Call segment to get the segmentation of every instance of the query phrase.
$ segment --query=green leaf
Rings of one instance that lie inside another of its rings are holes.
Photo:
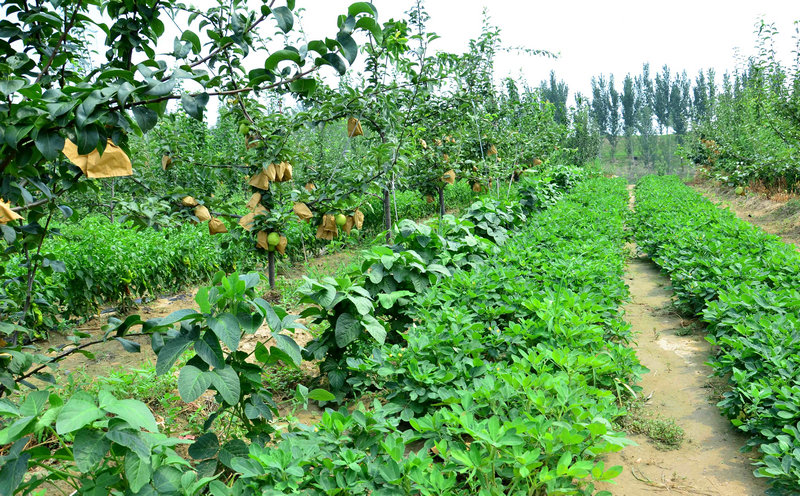
[[[172,366],[182,353],[188,349],[192,342],[192,340],[187,336],[183,335],[179,335],[166,343],[159,351],[157,355],[156,374],[161,375],[169,371]]]
[[[337,398],[333,394],[326,390],[322,389],[313,389],[308,394],[308,398],[312,400],[319,401],[333,401]]]
[[[149,483],[152,475],[152,470],[149,459],[143,459],[131,451],[125,455],[124,464],[125,476],[128,481],[130,489],[133,493],[137,493],[145,485]]]
[[[219,459],[221,463],[231,469],[231,460],[236,457],[247,457],[249,454],[249,450],[246,444],[241,439],[234,439],[224,444],[219,452]]]
[[[175,86],[177,81],[171,77],[165,81],[159,81],[152,84],[144,94],[155,97],[162,97],[170,94]]]
[[[196,439],[194,443],[188,447],[188,453],[194,460],[201,460],[215,457],[220,447],[218,438],[214,432],[207,432]]]
[[[366,315],[370,314],[374,310],[372,302],[368,299],[364,297],[360,296],[349,296],[348,298],[355,307],[360,315]]]
[[[156,112],[143,106],[135,106],[132,111],[137,124],[142,132],[145,133],[152,129],[156,124],[158,120],[158,116]]]
[[[303,96],[308,96],[314,93],[317,87],[317,82],[315,79],[307,78],[303,78],[291,82],[289,86],[292,92],[296,93]]]
[[[118,428],[110,430],[106,433],[106,437],[113,442],[128,448],[133,451],[142,458],[149,460],[151,453],[150,447],[141,437],[140,432],[125,428]]]
[[[378,13],[376,7],[372,3],[368,2],[355,2],[349,6],[348,11],[348,15],[354,17],[359,14],[364,13],[374,17],[378,17]]]
[[[272,333],[272,336],[276,343],[276,347],[290,357],[292,362],[290,365],[294,365],[298,368],[302,360],[301,355],[301,350],[298,344],[291,337],[277,333]]]
[[[384,325],[373,316],[371,315],[366,315],[362,317],[362,321],[364,326],[367,331],[379,344],[383,345],[384,344],[387,333]]]
[[[358,46],[354,39],[348,34],[341,32],[337,33],[337,40],[342,47],[343,52],[346,58],[350,64],[353,64],[357,57],[358,53]]]
[[[230,405],[234,405],[238,403],[240,395],[240,382],[239,377],[235,370],[231,367],[220,368],[216,369],[209,372],[211,378],[211,382],[216,389],[221,395],[224,401]]]
[[[0,432],[0,445],[6,445],[15,441],[24,435],[30,433],[32,429],[28,429],[35,423],[35,416],[26,416],[16,420],[2,430]]]
[[[135,91],[135,87],[129,82],[126,81],[122,83],[117,91],[117,100],[120,106],[124,108],[131,94]]]
[[[39,391],[33,391],[27,394],[19,409],[19,414],[23,416],[37,416],[42,413],[50,395],[48,391],[41,390]]]
[[[191,365],[186,365],[181,369],[178,380],[178,390],[182,400],[187,403],[189,403],[195,400],[208,390],[212,382],[211,374],[203,371]]]
[[[117,400],[105,407],[106,411],[113,413],[136,429],[144,429],[154,433],[158,432],[158,427],[154,417],[151,411],[143,402],[132,399],[125,399],[121,400]]]
[[[189,320],[193,317],[198,318],[201,316],[198,312],[192,309],[182,309],[174,312],[165,317],[161,318],[158,323],[159,326],[167,326],[175,323],[180,321]]]
[[[31,457],[30,453],[22,453],[21,455],[5,463],[0,471],[0,496],[11,496],[17,493],[16,489],[22,481],[28,469],[28,461]]]
[[[242,333],[237,316],[226,312],[217,317],[208,317],[207,322],[209,327],[216,335],[230,350],[234,351],[238,349],[239,341]]]
[[[341,57],[334,53],[327,53],[316,59],[316,65],[320,66],[323,65],[329,65],[333,67],[340,75],[344,75],[346,73],[347,67],[344,61]]]
[[[73,396],[62,409],[56,421],[56,432],[61,435],[74,431],[81,428],[102,417],[104,413],[94,403],[77,396]]]
[[[46,132],[40,132],[35,141],[35,146],[45,158],[46,160],[51,161],[57,158],[64,147],[65,141],[64,137],[53,131]]]
[[[294,23],[294,18],[292,13],[290,9],[283,6],[272,9],[272,13],[275,17],[279,28],[285,33],[287,33],[292,30]]]
[[[89,125],[81,129],[76,130],[77,138],[77,143],[78,153],[83,155],[88,154],[95,150],[98,147],[100,139],[98,129],[93,125]]]
[[[335,327],[335,338],[337,346],[344,348],[358,338],[361,332],[362,327],[361,323],[348,313],[342,313],[337,319]]]
[[[8,96],[14,93],[26,85],[25,81],[21,79],[12,79],[10,80],[4,80],[0,81],[0,93],[4,96]]]
[[[163,465],[156,470],[152,477],[153,485],[158,493],[167,495],[174,494],[179,494],[181,487],[181,471],[174,467],[173,466]]]
[[[197,34],[189,30],[187,30],[182,33],[181,37],[181,41],[186,41],[190,42],[192,46],[192,50],[195,54],[199,54],[202,48],[200,39]]]
[[[280,62],[289,60],[299,65],[303,62],[299,54],[296,50],[288,49],[283,49],[272,53],[265,61],[265,69],[270,71],[275,70]]]
[[[110,447],[110,441],[106,439],[103,432],[87,429],[82,429],[76,433],[73,444],[73,454],[78,470],[85,473],[89,472],[98,464],[103,460]]]
[[[204,92],[196,95],[191,95],[187,93],[182,93],[181,98],[182,106],[188,115],[197,120],[202,122],[204,112],[209,100],[209,95]]]

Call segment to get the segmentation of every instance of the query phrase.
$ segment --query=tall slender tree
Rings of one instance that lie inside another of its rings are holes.
[[[613,162],[616,152],[616,148],[621,129],[620,110],[620,95],[615,87],[613,74],[609,76],[607,88],[607,110],[608,114],[607,129],[607,137],[611,146],[611,156]]]
[[[554,119],[560,124],[567,124],[568,117],[567,112],[568,86],[565,81],[556,79],[555,71],[551,71],[549,81],[542,81],[540,85],[540,90],[543,100],[552,103],[555,108]]]
[[[659,134],[663,134],[666,129],[668,133],[669,123],[669,104],[671,85],[671,76],[669,67],[664,65],[661,72],[657,73],[655,77],[655,84],[652,102],[653,104],[653,109],[659,128]]]
[[[623,92],[621,98],[623,129],[626,140],[626,147],[628,158],[633,158],[633,136],[635,128],[635,105],[634,82],[630,74],[627,74],[623,84]]]

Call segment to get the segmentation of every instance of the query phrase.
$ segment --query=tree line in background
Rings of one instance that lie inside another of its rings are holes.
[[[639,75],[627,74],[620,85],[612,76],[599,75],[591,79],[592,96],[575,94],[579,108],[585,101],[591,117],[591,131],[601,136],[608,145],[608,160],[615,162],[623,158],[659,172],[672,172],[679,161],[686,161],[699,166],[709,175],[733,186],[755,185],[769,189],[796,190],[800,175],[800,110],[800,58],[796,57],[790,64],[780,60],[774,45],[778,32],[773,25],[760,20],[756,25],[756,55],[743,60],[737,68],[718,77],[713,69],[701,70],[692,78],[684,71],[678,72],[665,65],[653,75],[649,64],[644,64]],[[539,88],[543,99],[555,105],[555,117],[558,122],[565,122],[569,98],[568,85],[551,72],[549,80],[542,81]],[[624,157],[616,154],[620,138],[624,141]]]

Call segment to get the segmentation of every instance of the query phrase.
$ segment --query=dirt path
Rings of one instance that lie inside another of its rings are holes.
[[[713,383],[709,378],[712,370],[704,364],[710,352],[710,345],[703,339],[702,330],[684,336],[690,323],[670,311],[671,293],[668,278],[661,274],[657,266],[646,258],[634,255],[629,261],[625,276],[632,298],[624,307],[627,319],[638,333],[637,354],[642,364],[650,370],[640,382],[642,398],[648,398],[639,414],[646,418],[671,418],[686,432],[681,448],[668,451],[661,450],[649,437],[639,434],[629,436],[638,444],[608,457],[606,465],[621,465],[625,468],[615,484],[604,484],[599,487],[620,496],[651,495],[655,493],[691,495],[748,496],[763,495],[767,488],[767,484],[753,476],[749,458],[738,451],[747,439],[734,430],[728,421],[720,415],[713,401]]]

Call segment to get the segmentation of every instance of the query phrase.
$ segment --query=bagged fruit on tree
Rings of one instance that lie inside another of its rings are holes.
[[[228,232],[227,228],[224,223],[220,220],[216,218],[212,218],[209,222],[208,227],[209,225],[209,234],[213,235],[221,233],[226,233]]]
[[[428,147],[427,142],[423,139],[419,139],[419,143],[420,145],[423,149],[427,149]]]
[[[542,165],[543,161],[538,158],[535,158],[533,161],[533,165],[535,166],[539,166]]]
[[[17,220],[21,220],[22,216],[12,210],[10,203],[5,202],[0,198],[0,224],[5,224],[12,221]]]
[[[267,176],[262,167],[259,172],[252,176],[249,181],[249,185],[262,190],[269,190],[269,185],[270,181]]]
[[[354,212],[353,216],[354,220],[354,224],[357,229],[361,230],[363,226],[364,220],[364,214],[357,208]]]
[[[455,181],[456,175],[454,170],[452,169],[451,169],[444,173],[442,177],[442,181],[451,185],[455,183]]]
[[[257,247],[265,250],[269,250],[268,237],[268,233],[265,231],[259,231],[256,236],[256,241]]]
[[[432,195],[428,194],[425,196],[426,203],[433,203],[434,201],[434,199]]]
[[[198,205],[198,202],[191,196],[187,196],[183,198],[182,197],[181,204],[185,207],[194,207]]]
[[[284,174],[286,163],[287,162],[279,162],[275,164],[275,181],[278,182],[282,182],[284,179]]]
[[[285,250],[288,244],[288,239],[284,236],[281,235],[278,243],[275,247],[275,248],[281,255],[285,255]]]
[[[360,122],[357,118],[351,117],[348,120],[348,137],[363,136],[363,131]]]
[[[300,220],[306,221],[311,219],[313,215],[311,211],[308,206],[304,203],[300,202],[295,202],[293,208],[294,213],[300,218]]]
[[[313,182],[309,182],[305,184],[305,189],[310,192],[316,189],[316,187],[314,183]]]
[[[172,160],[170,156],[169,155],[166,155],[162,156],[162,168],[165,172],[172,164]]]
[[[285,165],[283,173],[283,181],[288,181],[292,180],[293,174],[293,169],[292,165],[288,162],[286,162]]]
[[[255,192],[251,197],[246,206],[249,210],[254,211],[260,204],[260,203],[262,196],[259,192]]]
[[[211,215],[207,207],[201,205],[197,205],[194,210],[194,216],[197,217],[200,222],[204,222],[211,219]]]
[[[78,154],[78,147],[70,140],[66,138],[62,153],[75,165],[84,172],[88,178],[101,178],[131,176],[133,174],[131,161],[125,152],[114,144],[112,140],[108,138],[105,149],[101,155],[99,151],[95,149],[88,154],[82,155]]]
[[[355,222],[354,217],[351,215],[346,217],[346,221],[342,229],[348,236],[355,224]]]
[[[450,159],[448,154],[446,153],[443,154],[443,159],[444,163],[449,163],[449,161]]]
[[[272,163],[270,163],[267,167],[265,173],[268,180],[273,182],[276,181],[276,168],[277,168],[276,164]]]
[[[472,184],[472,188],[473,192],[478,193],[479,193],[482,191],[482,187],[480,183],[476,182]]]
[[[259,204],[254,211],[242,217],[238,222],[241,227],[248,231],[251,231],[256,217],[262,215],[267,215],[269,212],[264,206]]]
[[[326,214],[323,218],[317,232],[317,238],[322,239],[331,240],[338,235],[338,230],[335,219],[334,215]]]
[[[491,144],[487,153],[488,156],[497,155],[498,152],[494,144]]]

